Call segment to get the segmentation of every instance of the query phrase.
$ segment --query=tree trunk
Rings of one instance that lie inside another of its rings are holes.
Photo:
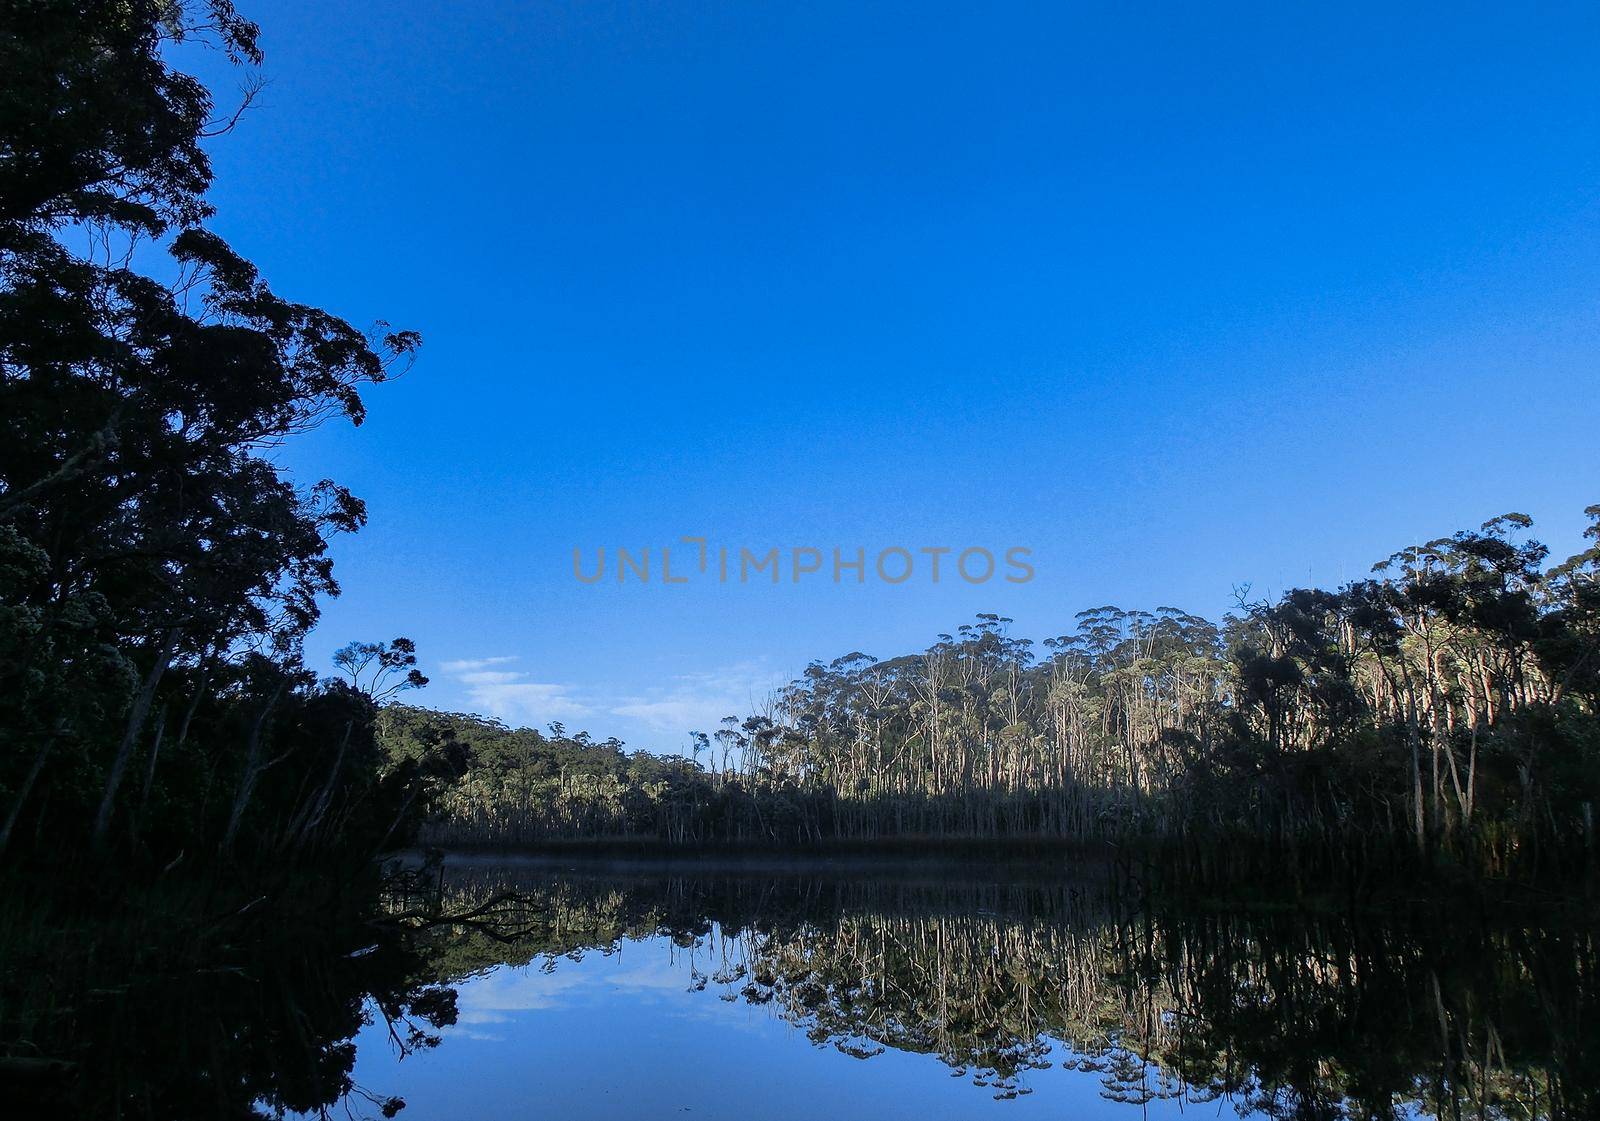
[[[182,632],[179,627],[170,627],[166,633],[131,708],[123,736],[106,781],[106,785],[94,824],[92,838],[96,849],[104,845],[114,811],[116,798],[138,735],[142,728],[161,677],[170,662]]]
[[[42,769],[55,738],[53,734],[44,740],[38,749],[28,772],[15,796],[3,826],[0,826],[0,854],[4,853],[15,825]]]
[[[167,708],[164,704],[158,715],[149,757],[142,786],[137,817],[142,818],[150,796],[167,720]]]
[[[195,690],[185,711],[176,736],[175,746],[181,748],[186,741],[191,723],[209,685],[213,648],[207,650],[197,666]]]
[[[353,721],[348,721],[327,778],[318,791],[308,803],[306,814],[301,822],[296,822],[285,842],[292,847],[304,846],[321,823],[331,802],[341,770],[353,729]]]
[[[245,811],[262,768],[260,764],[260,749],[263,727],[289,681],[286,677],[281,679],[254,721],[248,741],[245,763],[236,792],[234,801],[221,845],[222,850],[226,853],[232,847]]]

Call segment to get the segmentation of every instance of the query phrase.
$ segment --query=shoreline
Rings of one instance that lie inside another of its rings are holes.
[[[974,838],[898,837],[869,840],[831,840],[805,844],[757,843],[667,844],[654,839],[616,838],[551,840],[524,844],[419,842],[403,851],[416,854],[439,852],[454,861],[511,861],[516,863],[611,860],[652,866],[668,863],[687,863],[699,867],[776,865],[831,866],[861,863],[875,865],[896,862],[915,865],[944,864],[1011,865],[1105,862],[1121,854],[1151,854],[1155,851],[1142,846],[1119,846],[1108,842],[1039,838]]]

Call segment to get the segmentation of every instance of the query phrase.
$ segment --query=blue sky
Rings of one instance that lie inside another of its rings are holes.
[[[348,639],[411,635],[434,682],[417,700],[541,725],[551,719],[664,749],[821,657],[916,650],[984,610],[1038,639],[1070,630],[1075,612],[1105,603],[1221,614],[1242,582],[1260,593],[1358,575],[1397,547],[1523,509],[1562,555],[1576,547],[1583,506],[1600,500],[1594,441],[1600,414],[1600,9],[1592,5],[1128,5],[251,4],[267,54],[262,105],[215,145],[217,227],[284,292],[366,323],[379,317],[425,334],[421,360],[403,380],[370,393],[365,427],[331,426],[282,453],[300,478],[335,477],[368,500],[372,524],[334,549],[344,592],[307,648],[316,666]],[[572,549],[662,547],[686,534],[748,548],[1029,547],[1037,575],[1028,583],[578,584]]]

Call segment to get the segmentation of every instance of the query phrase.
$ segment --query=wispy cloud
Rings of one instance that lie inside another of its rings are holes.
[[[472,685],[494,685],[515,683],[524,678],[525,674],[512,671],[493,671],[480,670],[462,673],[456,675],[461,682]]]
[[[635,720],[654,731],[684,736],[691,731],[713,731],[724,716],[745,716],[760,710],[771,694],[787,680],[763,663],[750,662],[707,672],[677,675],[662,686],[649,690],[643,695],[624,698],[607,709],[611,714]]]
[[[605,717],[612,717],[662,738],[662,747],[672,747],[685,742],[690,731],[714,731],[725,716],[743,717],[762,710],[770,696],[788,680],[764,662],[747,662],[706,671],[676,675],[641,692],[533,680],[529,673],[511,668],[518,659],[512,655],[460,659],[442,662],[439,670],[463,688],[473,710],[509,722],[541,726],[553,721],[583,721],[590,732],[601,737],[633,729],[608,727]]]
[[[600,952],[581,954],[577,960],[561,960],[550,970],[538,965],[498,967],[462,985],[458,991],[458,1024],[484,1031],[487,1038],[494,1026],[513,1022],[519,1013],[567,1008],[610,1000],[619,992],[645,998],[667,994],[684,994],[690,985],[689,958],[672,955],[670,943],[653,939],[639,945],[640,958],[631,947],[627,955]],[[695,994],[688,999],[698,1004],[705,999]]]
[[[530,681],[530,675],[522,671],[491,669],[486,667],[508,665],[518,660],[512,655],[448,661],[441,664],[441,670],[466,687],[468,699],[477,711],[512,723],[547,723],[553,720],[568,720],[592,715],[595,710],[582,702],[568,684]]]
[[[497,656],[485,658],[447,661],[441,664],[440,668],[443,672],[451,674],[458,674],[480,670],[486,667],[495,665],[508,664],[517,660],[514,656]]]

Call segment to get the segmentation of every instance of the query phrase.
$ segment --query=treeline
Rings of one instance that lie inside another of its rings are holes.
[[[225,0],[44,1],[8,7],[9,32],[0,37],[0,851],[6,859],[135,856],[158,863],[374,849],[399,837],[449,760],[427,758],[392,767],[373,737],[378,704],[394,685],[421,683],[409,643],[354,645],[341,654],[347,679],[322,681],[301,660],[302,640],[318,618],[318,598],[336,594],[327,541],[364,524],[363,503],[330,480],[299,486],[271,457],[283,441],[334,417],[361,423],[363,387],[388,380],[410,360],[418,336],[381,325],[371,332],[277,293],[208,226],[211,167],[202,143],[230,129],[251,98],[258,31]],[[215,105],[205,86],[167,63],[178,46],[206,46],[237,63],[247,80],[241,103]]]
[[[811,844],[913,837],[1014,837],[1211,844],[1229,838],[1346,858],[1359,849],[1454,855],[1504,869],[1592,855],[1600,783],[1600,506],[1588,508],[1590,548],[1552,567],[1521,514],[1402,551],[1338,591],[1293,590],[1272,602],[1245,602],[1219,624],[1167,607],[1152,613],[1105,607],[1079,613],[1075,631],[1037,644],[1008,634],[1008,619],[986,614],[921,653],[880,661],[858,653],[810,667],[763,711],[696,736],[692,757],[669,761],[622,754],[619,746],[475,724],[475,734],[495,744],[448,794],[432,835],[443,843],[526,844],[576,838],[649,838],[676,844]],[[411,714],[449,734],[463,719]]]

